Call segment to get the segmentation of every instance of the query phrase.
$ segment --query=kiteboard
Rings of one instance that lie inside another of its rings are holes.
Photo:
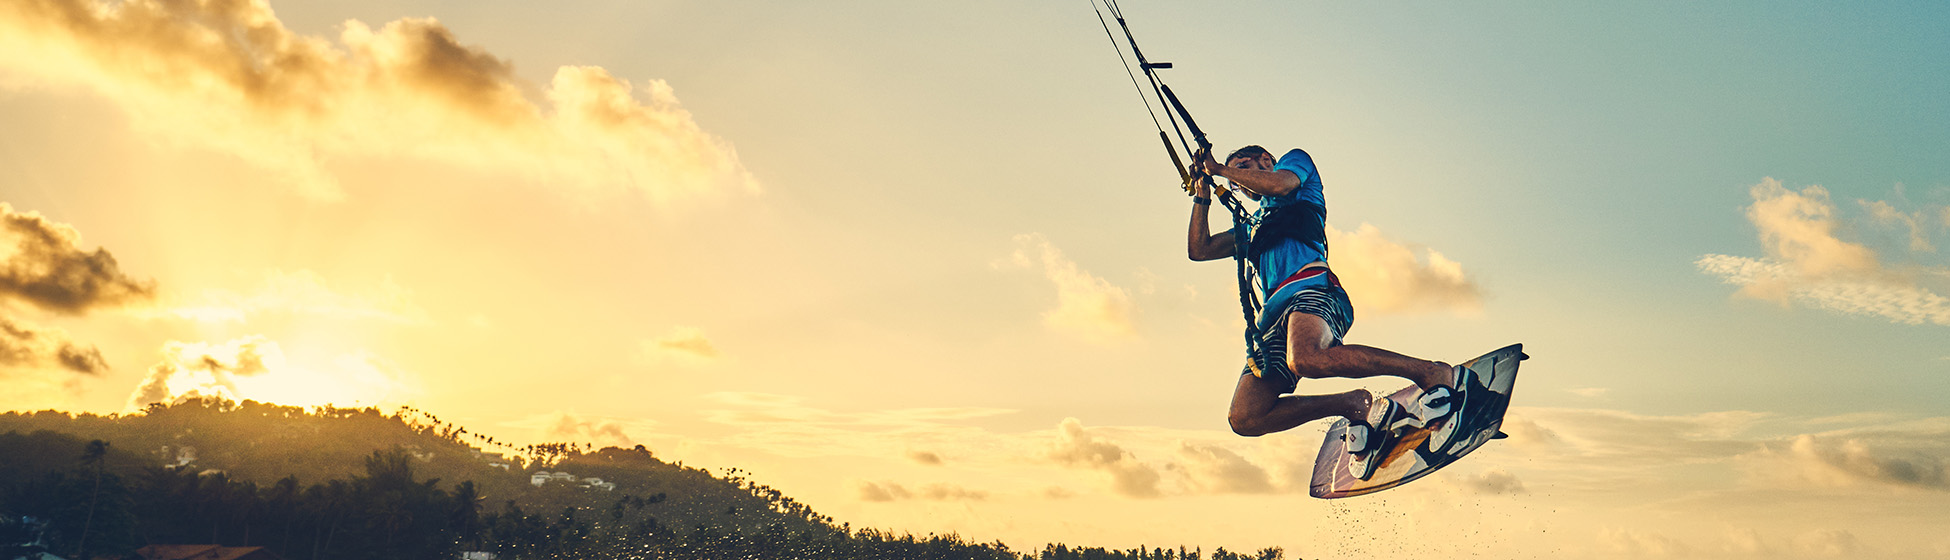
[[[1358,476],[1355,457],[1347,451],[1346,435],[1350,422],[1344,418],[1336,421],[1328,431],[1315,463],[1310,492],[1313,497],[1330,499],[1364,495],[1400,486],[1434,472],[1458,460],[1491,440],[1506,437],[1500,429],[1520,362],[1529,357],[1523,353],[1520,343],[1488,353],[1462,365],[1476,373],[1462,389],[1464,405],[1461,413],[1426,425],[1412,420],[1388,428],[1392,431],[1369,459],[1380,462],[1367,477]],[[1430,435],[1444,428],[1447,422],[1459,422],[1447,450],[1430,448]],[[1386,397],[1412,411],[1422,392],[1420,388],[1412,385]]]

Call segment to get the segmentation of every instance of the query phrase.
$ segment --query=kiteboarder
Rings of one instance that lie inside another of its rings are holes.
[[[1350,451],[1359,454],[1378,445],[1368,443],[1387,430],[1373,430],[1412,416],[1420,423],[1432,422],[1462,405],[1452,387],[1466,370],[1441,362],[1418,359],[1384,349],[1341,342],[1354,320],[1347,293],[1328,264],[1323,186],[1314,162],[1307,152],[1295,148],[1276,159],[1268,150],[1254,144],[1232,152],[1222,164],[1200,149],[1194,163],[1213,176],[1222,177],[1259,204],[1251,225],[1213,235],[1208,222],[1213,186],[1205,181],[1195,182],[1187,248],[1190,260],[1207,261],[1232,257],[1243,246],[1263,305],[1256,323],[1263,360],[1249,360],[1238,381],[1227,418],[1233,430],[1243,436],[1257,436],[1286,430],[1316,419],[1338,416],[1350,421]],[[1336,394],[1312,395],[1292,394],[1301,378],[1365,378],[1389,375],[1408,379],[1424,391],[1412,411],[1362,389]],[[1238,243],[1240,234],[1250,236],[1245,244]]]

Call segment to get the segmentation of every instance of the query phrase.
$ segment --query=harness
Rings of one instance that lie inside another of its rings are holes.
[[[1267,209],[1256,219],[1230,190],[1223,190],[1216,196],[1230,213],[1234,224],[1234,257],[1240,302],[1245,328],[1242,334],[1247,349],[1248,365],[1254,375],[1259,376],[1267,370],[1267,361],[1284,357],[1267,355],[1258,321],[1265,303],[1257,286],[1261,274],[1254,262],[1279,241],[1286,240],[1317,244],[1326,256],[1327,243],[1324,228],[1325,212],[1323,207],[1310,203],[1296,203]],[[1287,284],[1323,274],[1333,275],[1326,267],[1303,268],[1284,279],[1275,288],[1266,292],[1268,296]]]

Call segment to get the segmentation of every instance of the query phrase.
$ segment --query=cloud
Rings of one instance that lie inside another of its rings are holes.
[[[1659,557],[1686,556],[1691,549],[1678,539],[1661,534],[1622,528],[1601,529],[1598,541],[1613,551],[1630,555]]]
[[[1179,442],[1178,455],[1185,463],[1199,489],[1215,493],[1260,494],[1274,493],[1278,491],[1266,469],[1252,463],[1237,453],[1220,446]]]
[[[1831,529],[1823,529],[1804,534],[1793,539],[1792,544],[1798,552],[1819,557],[1846,557],[1862,551],[1863,547],[1861,541],[1851,531]]]
[[[623,423],[613,420],[585,419],[571,412],[556,411],[543,430],[542,437],[544,441],[559,442],[593,443],[599,446],[630,447],[638,442],[625,433]]]
[[[1040,234],[1022,234],[1014,237],[1017,248],[1008,263],[1018,267],[1042,269],[1046,276],[1056,286],[1058,299],[1056,308],[1044,313],[1044,321],[1050,328],[1079,335],[1091,340],[1108,341],[1127,338],[1135,334],[1134,321],[1137,311],[1130,291],[1083,270]]]
[[[1826,190],[1819,186],[1809,186],[1796,193],[1784,188],[1778,180],[1767,178],[1749,190],[1756,202],[1747,210],[1747,218],[1757,227],[1763,249],[1768,256],[1788,264],[1799,273],[1816,276],[1829,273],[1870,270],[1877,266],[1875,253],[1864,246],[1844,241],[1836,237],[1837,222],[1833,205]]]
[[[1726,550],[1731,553],[1752,556],[1773,554],[1774,547],[1769,545],[1759,532],[1750,528],[1729,528],[1726,537]]]
[[[1511,415],[1506,418],[1500,430],[1511,436],[1507,439],[1514,444],[1534,448],[1551,448],[1564,443],[1556,432],[1539,424],[1535,420],[1519,415]]]
[[[720,351],[701,329],[694,327],[685,327],[679,326],[658,339],[641,342],[641,351],[646,360],[655,361],[661,358],[671,358],[687,363],[704,363],[717,360],[723,356]]]
[[[935,501],[979,501],[987,499],[989,492],[972,490],[956,485],[941,483],[929,484],[911,491],[902,485],[892,482],[855,481],[854,486],[859,499],[870,502],[888,502],[915,499]]]
[[[1590,398],[1597,398],[1607,395],[1611,390],[1610,388],[1590,387],[1585,388],[1579,388],[1567,389],[1567,391],[1581,397]]]
[[[1694,260],[1698,270],[1739,288],[1735,295],[1772,301],[1785,305],[1798,304],[1854,315],[1875,316],[1906,324],[1931,323],[1950,326],[1950,300],[1917,282],[1917,274],[1893,270],[1881,264],[1876,253],[1867,246],[1838,238],[1842,225],[1827,191],[1818,185],[1795,191],[1787,190],[1775,179],[1767,178],[1749,190],[1756,202],[1748,208],[1747,218],[1756,226],[1765,256],[1761,258],[1708,254]],[[1921,236],[1920,213],[1909,217],[1912,250],[1928,248],[1928,240]],[[1887,204],[1863,202],[1873,215],[1886,220],[1902,215]],[[1927,270],[1942,275],[1942,270]]]
[[[1523,483],[1513,474],[1500,468],[1490,470],[1477,475],[1463,475],[1460,479],[1464,487],[1474,492],[1493,495],[1508,495],[1521,494],[1527,491]]]
[[[281,361],[282,352],[276,343],[261,336],[253,336],[233,340],[222,344],[170,342],[163,347],[163,360],[151,368],[149,374],[130,397],[128,408],[138,410],[150,404],[176,402],[189,399],[212,398],[235,401],[240,400],[236,379],[245,376],[260,375],[269,371],[266,365],[267,355],[273,356],[272,361]]]
[[[932,466],[938,466],[944,464],[942,457],[938,454],[933,452],[919,451],[909,451],[906,455],[907,458],[918,464]]]
[[[706,420],[735,430],[711,443],[730,445],[786,456],[809,457],[842,455],[893,458],[905,457],[915,448],[931,449],[952,446],[964,454],[991,459],[1013,453],[995,433],[964,424],[968,421],[1013,413],[1008,409],[973,407],[911,408],[858,411],[835,411],[807,405],[802,397],[748,392],[723,392],[704,395],[701,399],[710,404],[702,410]]]
[[[1950,444],[1940,443],[1950,436],[1950,429],[1935,432],[1936,444],[1906,445],[1882,435],[1880,445],[1869,440],[1879,434],[1802,434],[1780,443],[1770,443],[1761,450],[1741,456],[1755,476],[1761,478],[1784,478],[1826,487],[1847,487],[1866,483],[1938,491],[1950,491]]]
[[[1062,465],[1099,471],[1110,477],[1112,490],[1121,495],[1140,498],[1154,498],[1162,495],[1159,486],[1161,477],[1156,469],[1137,460],[1133,454],[1114,443],[1097,437],[1087,431],[1076,418],[1066,418],[1058,426],[1057,439],[1047,453],[1047,457]]]
[[[854,485],[859,499],[870,502],[889,502],[907,498],[911,495],[903,488],[897,484],[889,483],[879,483],[867,481],[859,481]]]
[[[316,364],[294,363],[279,344],[259,334],[219,343],[170,341],[162,347],[162,357],[128,398],[128,409],[137,411],[152,403],[172,403],[190,399],[209,398],[237,401],[246,399],[295,406],[339,405],[344,406],[372,406],[410,397],[418,390],[397,365],[363,351],[344,354]]]
[[[1931,323],[1950,327],[1950,300],[1928,289],[1908,284],[1900,279],[1867,276],[1811,278],[1795,272],[1792,266],[1769,260],[1712,254],[1703,256],[1694,263],[1702,272],[1719,277],[1727,284],[1742,286],[1737,295],[1773,300],[1784,304],[1792,302],[1852,315],[1876,316],[1906,324]]]
[[[1364,312],[1385,313],[1414,313],[1446,311],[1460,313],[1471,313],[1481,310],[1482,290],[1463,272],[1461,264],[1432,249],[1421,248],[1422,257],[1418,258],[1416,247],[1395,241],[1370,224],[1364,223],[1352,232],[1344,232],[1329,226],[1327,230],[1334,271],[1348,291],[1350,299]]]
[[[83,347],[70,340],[67,333],[60,329],[41,329],[0,317],[0,378],[10,371],[54,368],[73,373],[97,376],[107,371],[108,367],[99,350],[93,347]]]
[[[82,249],[79,233],[71,226],[51,221],[36,212],[17,212],[8,204],[0,201],[0,219],[5,222],[0,231],[0,297],[30,304],[41,309],[75,316],[92,310],[115,307],[151,298],[154,294],[153,282],[134,280],[120,271],[113,256],[103,249],[88,252]]]
[[[630,188],[658,201],[712,192],[756,190],[756,184],[728,144],[704,132],[681,106],[668,83],[653,80],[636,87],[597,67],[561,66],[541,94],[548,106],[529,100],[510,63],[480,48],[464,44],[434,19],[399,19],[375,29],[360,21],[347,21],[336,38],[305,36],[286,29],[264,1],[178,2],[159,0],[22,0],[0,4],[0,67],[41,82],[87,87],[120,106],[139,130],[163,139],[232,154],[279,173],[308,195],[328,199],[342,195],[326,162],[337,159],[409,157],[522,176],[539,182]]]
[[[1935,248],[1929,237],[1931,226],[1929,222],[1932,218],[1928,210],[1919,210],[1912,212],[1905,212],[1898,210],[1886,201],[1877,201],[1857,200],[1875,222],[1898,226],[1905,230],[1908,249],[1913,252],[1933,252]],[[1950,216],[1950,207],[1946,207],[1944,211]]]
[[[208,322],[241,322],[251,315],[277,312],[357,319],[368,319],[405,324],[423,324],[429,321],[426,312],[412,302],[411,293],[388,277],[383,279],[376,294],[349,294],[334,290],[324,278],[316,272],[302,269],[294,272],[275,270],[263,271],[259,288],[249,295],[225,290],[206,290],[197,303],[172,307],[163,313],[187,319]]]

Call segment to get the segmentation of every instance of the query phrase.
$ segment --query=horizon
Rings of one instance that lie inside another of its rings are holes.
[[[1430,477],[1367,497],[1316,501],[1304,491],[1327,421],[1253,439],[1231,433],[1224,414],[1243,357],[1232,266],[1186,260],[1184,193],[1087,1],[920,5],[899,2],[534,5],[502,1],[160,3],[153,0],[38,0],[0,6],[0,13],[0,273],[0,410],[120,413],[200,395],[294,406],[413,407],[517,445],[559,441],[632,448],[705,469],[737,468],[844,523],[1035,549],[1048,542],[1117,549],[1168,542],[1295,555],[1864,558],[1950,558],[1950,401],[1950,157],[1950,31],[1950,7],[1735,4],[1372,6],[1246,2],[1203,10],[1163,2],[1124,2],[1132,31],[1222,152],[1242,144],[1309,151],[1325,184],[1333,268],[1350,290],[1356,319],[1346,341],[1454,363],[1517,342],[1530,354],[1500,439]],[[1406,381],[1303,380],[1299,392],[1393,391]]]

